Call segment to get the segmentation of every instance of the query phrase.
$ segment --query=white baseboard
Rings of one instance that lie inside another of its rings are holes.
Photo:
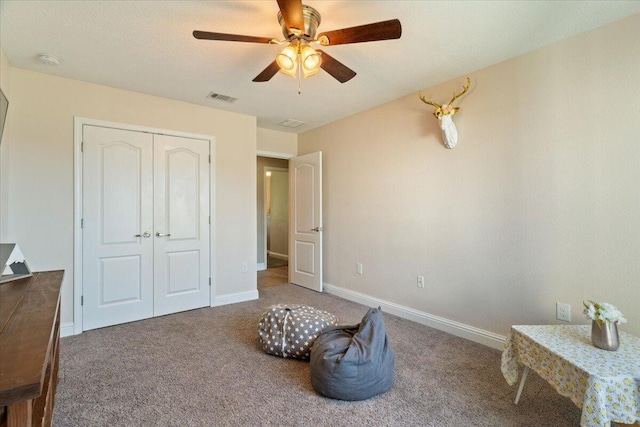
[[[220,306],[225,305],[254,300],[258,299],[259,295],[257,290],[251,290],[253,291],[248,291],[217,296],[214,297],[214,301],[212,306]]]
[[[257,263],[257,271],[263,271],[267,269],[266,263]]]
[[[269,250],[268,255],[278,259],[288,260],[288,255],[278,253],[270,251]]]
[[[258,299],[259,295],[257,290],[249,291],[218,296],[215,297],[213,306],[219,306],[254,300]],[[76,335],[73,322],[68,322],[60,325],[60,336],[65,337],[69,336]]]
[[[506,337],[498,334],[417,310],[384,300],[336,286],[328,283],[324,283],[324,290],[328,293],[371,307],[382,307],[383,311],[448,333],[500,350],[502,350]]]
[[[73,322],[66,322],[68,323],[61,324],[60,327],[60,335],[61,337],[65,337],[75,335],[74,324]]]

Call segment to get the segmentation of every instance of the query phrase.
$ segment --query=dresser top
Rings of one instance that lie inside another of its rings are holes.
[[[20,400],[35,398],[41,394],[49,353],[54,340],[55,326],[59,316],[60,292],[64,271],[55,271],[34,273],[32,277],[0,284],[0,407]]]

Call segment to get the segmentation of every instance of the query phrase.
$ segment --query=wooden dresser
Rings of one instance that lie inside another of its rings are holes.
[[[51,426],[58,373],[60,325],[60,292],[64,271],[37,272],[31,277],[0,284],[0,426]]]

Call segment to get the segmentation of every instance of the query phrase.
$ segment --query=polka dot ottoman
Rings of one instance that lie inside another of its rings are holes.
[[[262,346],[265,352],[277,356],[301,359],[308,359],[313,342],[325,328],[337,325],[337,318],[333,314],[304,305],[291,305],[279,304],[270,307],[260,320],[258,326],[258,330]]]

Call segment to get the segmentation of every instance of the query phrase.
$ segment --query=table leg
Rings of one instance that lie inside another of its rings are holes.
[[[7,410],[7,421],[6,425],[9,427],[20,426],[28,426],[32,425],[33,403],[32,399],[27,399],[8,405]]]
[[[522,376],[517,394],[515,400],[514,404],[518,404],[527,376],[529,371],[529,367],[525,366]]]

